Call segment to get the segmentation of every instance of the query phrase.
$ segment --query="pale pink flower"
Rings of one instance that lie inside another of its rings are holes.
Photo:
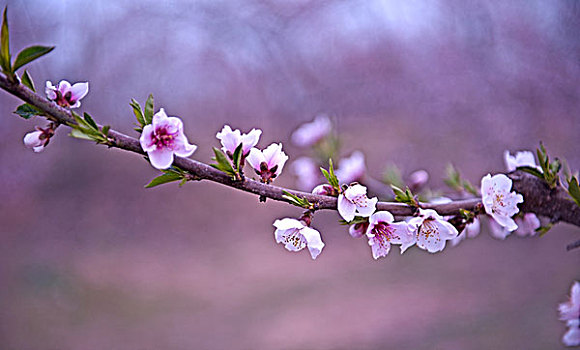
[[[456,237],[451,240],[452,247],[453,246],[455,246],[459,244],[459,243],[467,238],[474,238],[480,233],[481,223],[480,225],[480,220],[478,218],[474,218],[472,222],[466,225],[462,232]]]
[[[187,157],[193,154],[197,146],[190,144],[183,132],[183,124],[180,118],[176,117],[168,117],[162,107],[152,118],[152,123],[144,126],[140,139],[141,148],[147,153],[153,167],[160,169],[166,169],[170,167],[174,159],[174,155],[182,157]]]
[[[415,237],[408,229],[408,224],[405,222],[394,222],[394,217],[389,211],[378,211],[371,215],[369,219],[369,224],[366,233],[368,238],[368,242],[372,250],[373,258],[377,259],[381,257],[385,257],[389,253],[391,244],[401,244],[401,253],[414,244],[415,244]]]
[[[79,82],[72,85],[66,80],[62,80],[54,87],[50,81],[46,82],[45,92],[49,100],[55,101],[59,105],[63,107],[76,108],[80,107],[81,102],[79,101],[87,95],[89,88],[88,82]]]
[[[320,169],[313,159],[306,157],[300,157],[292,162],[291,167],[293,173],[297,176],[298,186],[301,190],[310,191],[315,185],[321,181],[321,174]]]
[[[517,167],[523,166],[527,166],[539,169],[535,161],[534,154],[529,151],[525,151],[517,152],[513,157],[507,149],[504,153],[504,159],[506,167],[508,172],[515,171]]]
[[[512,185],[512,180],[503,174],[499,174],[492,176],[489,174],[482,178],[481,185],[482,201],[487,214],[491,215],[496,222],[510,231],[516,230],[518,226],[512,218],[512,216],[519,212],[518,203],[522,203],[523,199],[522,195],[515,192],[510,192]]]
[[[43,129],[39,127],[36,127],[36,131],[31,132],[26,134],[23,139],[25,146],[32,149],[36,153],[42,152],[48,143],[49,143],[50,139],[54,134],[54,128],[50,127]]]
[[[516,234],[521,237],[530,236],[534,236],[536,233],[536,229],[541,228],[541,222],[535,214],[531,213],[525,213],[523,217],[517,216],[513,219],[518,227],[514,232]],[[512,233],[512,232],[498,224],[495,220],[491,219],[489,222],[490,233],[494,238],[499,239],[504,239]]]
[[[568,346],[580,346],[580,282],[575,281],[571,288],[570,297],[568,301],[559,305],[560,320],[566,321],[567,325],[569,328],[563,337],[562,342]]]
[[[307,247],[313,260],[320,254],[325,244],[322,241],[320,233],[316,230],[307,226],[304,221],[291,218],[285,218],[280,220],[276,220],[273,224],[276,228],[274,235],[277,243],[284,243],[286,249],[290,251],[299,251],[306,247]]]
[[[222,145],[222,149],[231,159],[233,156],[233,154],[240,143],[243,144],[242,149],[242,156],[247,156],[250,151],[259,141],[262,131],[259,129],[252,129],[248,134],[242,134],[240,130],[232,130],[229,125],[224,125],[221,131],[216,134],[216,136],[220,141]]]
[[[455,238],[458,234],[457,229],[438,214],[435,210],[427,209],[425,210],[419,209],[419,216],[409,220],[409,230],[414,234],[417,246],[432,253],[442,251],[445,247],[445,241]]]
[[[580,282],[576,281],[572,285],[570,293],[570,297],[568,301],[559,305],[560,319],[564,321],[572,320],[576,319],[580,319]]]
[[[353,224],[349,226],[349,234],[354,238],[358,238],[363,236],[366,232],[369,225],[369,223],[367,222],[363,222],[359,223]]]
[[[359,151],[354,151],[350,157],[344,158],[340,160],[338,168],[335,172],[336,176],[341,184],[349,184],[353,182],[360,181],[364,175],[366,171],[364,154]]]
[[[412,192],[418,191],[426,184],[429,179],[429,175],[427,171],[423,170],[417,170],[409,175],[408,184],[408,185]]]
[[[325,115],[318,115],[312,122],[303,124],[297,129],[293,133],[291,137],[292,141],[295,145],[303,147],[310,146],[316,143],[329,134],[331,130],[332,126],[330,119]]]
[[[338,210],[340,215],[348,222],[352,221],[355,216],[368,217],[374,212],[378,201],[376,197],[369,199],[367,196],[367,188],[359,184],[355,184],[348,187],[344,192],[339,195],[338,202]]]
[[[249,153],[247,159],[248,162],[261,177],[264,182],[269,183],[273,179],[280,175],[285,163],[288,159],[288,157],[282,150],[282,144],[273,143],[262,151],[256,148],[252,148]]]
[[[331,196],[336,196],[336,192],[334,188],[328,184],[321,184],[317,186],[312,190],[312,194]]]
[[[578,319],[574,319],[576,320],[571,320],[567,321],[567,326],[569,327],[567,331],[564,335],[562,339],[562,342],[567,346],[580,346],[580,320]]]

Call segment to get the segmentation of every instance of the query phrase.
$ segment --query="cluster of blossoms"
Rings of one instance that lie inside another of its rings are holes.
[[[69,108],[78,108],[81,104],[80,100],[88,94],[88,82],[79,82],[72,85],[67,80],[62,80],[55,86],[49,81],[46,82],[45,92],[49,101],[53,101],[62,107]],[[47,128],[36,127],[36,131],[27,133],[23,139],[24,145],[37,153],[42,152],[49,143],[52,136],[54,136],[55,130],[58,125],[52,122]]]
[[[562,339],[563,343],[568,346],[580,346],[580,282],[577,281],[573,283],[570,294],[570,298],[568,302],[559,304],[560,320],[565,321],[568,328],[568,330],[564,335]]]

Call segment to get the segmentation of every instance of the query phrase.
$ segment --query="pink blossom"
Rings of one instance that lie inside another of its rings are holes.
[[[318,115],[312,122],[303,124],[297,129],[293,133],[291,137],[294,144],[301,147],[305,147],[313,145],[329,134],[331,130],[332,126],[330,119],[325,115]]]
[[[409,188],[414,192],[418,191],[426,184],[429,179],[429,175],[427,171],[423,170],[417,170],[409,175],[408,184],[409,182]]]
[[[247,159],[248,163],[253,167],[257,174],[261,176],[263,182],[269,183],[273,179],[280,175],[285,163],[288,159],[288,157],[282,150],[282,144],[273,143],[262,151],[256,148],[252,148],[249,153]]]
[[[462,232],[456,237],[451,240],[452,247],[453,246],[455,246],[459,244],[459,243],[467,238],[474,238],[480,233],[481,223],[480,225],[480,220],[478,218],[474,218],[472,222],[466,225]]]
[[[312,191],[313,194],[331,196],[336,196],[336,191],[333,187],[328,184],[323,184],[316,186]]]
[[[321,178],[320,170],[318,166],[314,161],[314,160],[308,157],[300,157],[292,162],[291,167],[293,173],[297,176],[298,186],[301,190],[310,191],[316,184],[320,182]]]
[[[273,224],[276,228],[274,235],[277,243],[284,243],[286,249],[290,251],[299,251],[306,247],[307,247],[311,255],[312,259],[316,259],[321,252],[325,244],[322,241],[320,233],[316,230],[309,227],[304,221],[291,218],[285,218],[280,220],[276,220]]]
[[[576,320],[571,320],[567,321],[568,330],[564,335],[562,339],[562,342],[567,346],[580,346],[580,320],[578,319],[574,319]]]
[[[72,85],[66,80],[62,80],[54,87],[50,81],[46,82],[45,92],[49,100],[55,101],[59,105],[63,107],[76,108],[80,107],[81,102],[79,101],[87,95],[89,88],[88,82],[79,82]]]
[[[356,181],[361,181],[366,171],[364,154],[359,151],[354,151],[350,157],[344,158],[340,160],[338,168],[335,173],[338,179],[341,184],[349,184]]]
[[[252,129],[248,134],[242,134],[240,130],[232,130],[229,125],[224,125],[221,131],[216,134],[216,136],[220,141],[222,145],[222,149],[231,159],[233,156],[233,154],[241,142],[243,144],[242,149],[243,156],[247,156],[250,151],[259,141],[262,131],[259,129]]]
[[[23,139],[25,146],[32,149],[36,153],[42,152],[49,142],[51,137],[54,135],[55,127],[51,124],[50,126],[44,129],[36,126],[36,131],[31,132],[26,134]]]
[[[522,195],[515,192],[510,192],[512,185],[512,180],[503,174],[499,174],[492,176],[489,174],[481,179],[481,186],[482,200],[486,213],[492,216],[497,223],[511,231],[517,230],[518,226],[512,218],[512,216],[519,212],[518,203],[522,203],[523,199]]]
[[[190,144],[183,132],[183,124],[180,118],[176,117],[168,117],[163,108],[153,116],[152,123],[144,126],[140,139],[141,148],[147,153],[153,167],[160,169],[166,169],[170,167],[174,159],[174,154],[181,157],[187,157],[193,154],[197,146]]]
[[[359,223],[353,224],[349,226],[349,234],[354,238],[358,238],[363,236],[366,232],[369,225],[369,223],[367,222],[363,222]]]
[[[405,222],[400,222],[394,223],[394,217],[389,211],[378,211],[371,215],[369,219],[369,224],[366,233],[368,238],[368,242],[372,250],[373,258],[377,259],[381,257],[385,257],[389,253],[391,244],[401,244],[401,253],[414,244],[415,244],[415,237],[408,229],[408,224]]]
[[[565,345],[570,346],[580,346],[580,282],[577,281],[572,284],[569,301],[559,304],[560,320],[566,321],[567,325],[569,328],[562,340]]]
[[[425,210],[419,209],[419,216],[409,220],[409,229],[415,236],[417,246],[432,253],[442,251],[445,247],[445,241],[455,238],[458,234],[457,229],[438,214],[435,210],[427,209]]]
[[[367,196],[367,188],[359,184],[355,184],[348,187],[344,192],[339,195],[338,202],[338,210],[340,215],[348,222],[352,221],[356,215],[363,217],[369,217],[375,210],[378,200],[376,197],[369,199]]]
[[[564,321],[572,320],[576,319],[580,319],[580,282],[576,281],[572,285],[570,293],[570,297],[568,301],[559,305],[560,319]]]
[[[523,217],[517,216],[514,218],[515,224],[519,227],[513,232],[521,237],[530,236],[534,236],[536,233],[536,229],[540,228],[541,226],[540,220],[538,218],[534,213],[525,213]],[[503,227],[494,220],[492,218],[489,222],[491,236],[497,239],[504,239],[512,233],[505,227]]]

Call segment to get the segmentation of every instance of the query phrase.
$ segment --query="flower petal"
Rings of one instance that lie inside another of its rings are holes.
[[[353,220],[355,216],[356,206],[356,205],[347,199],[344,195],[345,194],[340,194],[338,199],[338,203],[337,205],[339,214],[340,214],[345,221],[349,222]]]
[[[368,217],[372,215],[371,214],[375,212],[376,208],[376,203],[378,202],[378,198],[376,197],[372,197],[374,198],[367,199],[365,205],[366,206],[362,206],[356,205],[357,210],[360,216],[364,217]]]
[[[392,214],[388,211],[378,211],[371,215],[369,219],[369,224],[374,225],[380,222],[391,223],[395,220]]]
[[[259,142],[260,137],[262,133],[262,130],[258,129],[253,129],[247,134],[245,134],[241,135],[241,141],[243,144],[243,155],[247,155],[250,150]]]
[[[304,237],[307,243],[307,246],[312,258],[312,259],[316,259],[321,252],[325,244],[322,241],[320,233],[316,230],[312,228],[308,227],[304,227],[304,228],[300,230],[301,233]]]
[[[157,148],[155,144],[154,135],[154,128],[150,123],[149,125],[145,125],[142,132],[139,140],[142,148],[145,152],[149,152],[153,151]]]
[[[71,97],[71,101],[78,101],[85,97],[88,93],[89,89],[89,83],[87,82],[78,82],[80,83],[76,83],[70,87]]]
[[[249,164],[256,170],[260,173],[260,165],[262,162],[266,162],[263,152],[256,148],[252,148],[249,153],[246,159]]]
[[[148,152],[149,159],[152,166],[158,169],[166,169],[170,167],[173,162],[173,151],[166,148],[159,148],[161,149],[156,149],[152,151]]]

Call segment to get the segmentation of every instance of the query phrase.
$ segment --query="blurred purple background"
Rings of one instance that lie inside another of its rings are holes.
[[[557,304],[564,301],[574,279],[580,279],[579,252],[565,252],[565,245],[578,238],[579,229],[561,223],[542,238],[494,240],[486,233],[434,256],[415,248],[400,257],[396,249],[385,259],[374,262],[365,239],[353,240],[331,211],[317,214],[313,225],[323,233],[326,248],[314,263],[305,251],[294,255],[274,242],[272,222],[279,217],[299,215],[300,210],[278,203],[262,204],[253,196],[207,182],[165,186],[147,190],[142,187],[158,173],[139,157],[71,138],[63,127],[43,154],[34,154],[22,145],[22,136],[43,120],[24,121],[11,113],[20,102],[4,92],[0,94],[0,198],[0,348],[7,349],[557,349],[566,327],[558,321]],[[395,1],[383,0],[329,1],[319,0],[93,1],[8,0],[12,51],[34,44],[56,45],[56,50],[28,68],[40,89],[46,80],[90,81],[90,90],[81,107],[102,123],[135,136],[130,98],[143,102],[149,93],[155,94],[156,106],[184,119],[187,136],[200,147],[193,158],[209,162],[216,132],[226,123],[246,131],[255,126],[265,130],[259,146],[282,140],[291,160],[307,153],[289,144],[290,133],[322,111],[336,117],[345,155],[358,148],[366,154],[369,172],[379,178],[387,162],[401,166],[405,175],[421,167],[431,172],[430,186],[441,188],[445,165],[452,161],[473,184],[489,172],[504,172],[503,150],[535,149],[541,139],[551,153],[567,159],[573,169],[580,169],[580,1]],[[276,183],[296,187],[289,167]]]

